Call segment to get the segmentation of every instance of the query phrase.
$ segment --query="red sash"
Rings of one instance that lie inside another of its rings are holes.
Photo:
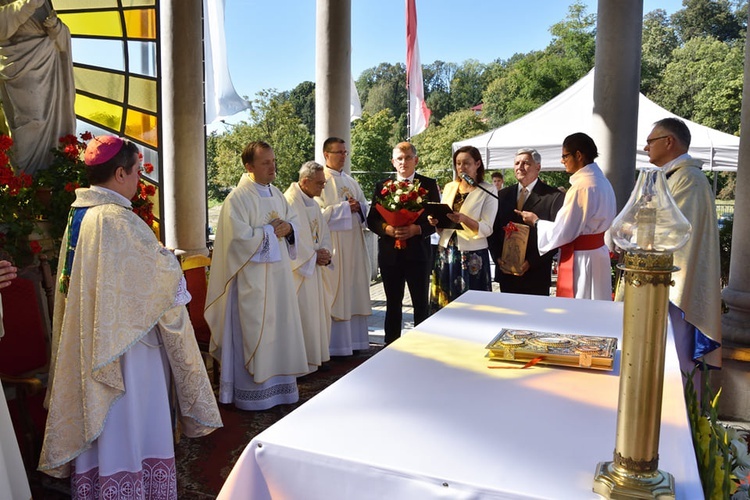
[[[587,250],[593,250],[604,246],[604,232],[601,233],[581,235],[571,242],[561,247],[560,261],[558,273],[556,296],[574,298],[574,251],[578,250],[582,251]]]

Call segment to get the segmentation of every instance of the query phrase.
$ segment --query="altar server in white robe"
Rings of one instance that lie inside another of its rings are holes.
[[[246,172],[224,202],[219,217],[207,294],[205,316],[211,331],[210,352],[221,364],[219,402],[230,403],[243,410],[264,410],[280,404],[290,404],[299,401],[296,377],[309,371],[290,259],[296,257],[297,217],[281,192],[271,184],[276,178],[276,163],[274,151],[266,142],[250,142],[241,155]]]
[[[721,314],[720,255],[719,236],[714,197],[709,183],[702,169],[702,162],[689,156],[688,151],[691,140],[690,130],[683,121],[675,118],[665,118],[655,123],[645,148],[651,163],[662,168],[665,172],[668,188],[678,207],[691,224],[692,232],[688,242],[674,253],[674,265],[681,269],[673,274],[674,286],[670,288],[670,315],[673,325],[682,371],[691,372],[695,366],[694,361],[705,360],[710,366],[721,367]],[[701,387],[696,378],[696,386]]]
[[[4,395],[0,385],[0,498],[12,500],[27,500],[31,498],[31,493],[20,451]],[[8,261],[0,260],[0,289],[10,285],[10,280],[16,277],[17,269]],[[4,334],[2,315],[2,298],[0,295],[0,349],[3,349],[2,338]]]
[[[602,300],[612,300],[611,265],[608,248],[604,241],[604,233],[610,228],[616,214],[616,200],[613,188],[594,160],[599,154],[593,139],[583,133],[574,133],[563,140],[561,163],[565,164],[566,172],[573,174],[570,178],[571,187],[566,192],[562,208],[558,212],[554,221],[542,220],[532,212],[518,211],[526,224],[536,225],[539,254],[544,254],[557,248],[561,249],[557,286],[557,297],[563,297]]]
[[[55,298],[47,419],[39,469],[55,477],[71,477],[72,498],[131,498],[133,492],[142,492],[142,499],[177,499],[171,402],[173,393],[177,400],[176,411],[183,432],[190,437],[206,435],[222,425],[215,399],[185,306],[190,299],[178,259],[160,244],[150,227],[132,211],[130,200],[138,190],[140,170],[138,149],[133,143],[110,135],[91,138],[84,156],[91,188],[77,188],[60,252],[59,285]]]
[[[323,166],[313,161],[302,164],[299,173],[299,181],[291,184],[285,193],[285,197],[298,215],[299,221],[297,248],[297,258],[292,261],[293,276],[296,287],[307,357],[308,366],[311,372],[330,359],[329,350],[331,323],[331,306],[333,295],[330,284],[332,247],[330,232],[314,197],[319,196],[326,183]]]
[[[353,350],[363,350],[369,348],[369,336],[366,318],[372,314],[369,291],[371,274],[371,267],[363,232],[366,226],[368,203],[358,183],[343,170],[348,153],[345,142],[341,138],[331,137],[324,142],[323,150],[326,163],[325,173],[326,185],[318,200],[331,233],[333,248],[333,276],[334,300],[331,313],[333,321],[331,333],[330,352],[331,356],[344,356],[353,354]]]

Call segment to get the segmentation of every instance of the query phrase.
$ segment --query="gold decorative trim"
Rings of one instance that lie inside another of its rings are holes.
[[[619,452],[615,451],[614,456],[614,462],[616,466],[624,469],[632,473],[650,473],[658,470],[658,463],[659,459],[658,455],[651,460],[636,460],[629,457],[623,457]]]

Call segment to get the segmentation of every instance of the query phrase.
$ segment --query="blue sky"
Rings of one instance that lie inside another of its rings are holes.
[[[515,54],[544,49],[552,39],[548,28],[565,17],[571,0],[417,0],[418,36],[422,63],[427,64],[437,60],[460,63],[468,59],[474,59],[486,63],[498,58],[506,59]],[[240,95],[252,98],[262,89],[290,90],[303,81],[315,79],[315,0],[226,0],[226,30],[229,67],[234,85]],[[405,0],[352,0],[352,72],[355,79],[364,70],[383,62],[395,63],[405,61]],[[682,0],[643,0],[645,13],[661,7],[671,14],[682,8]],[[595,13],[598,0],[585,0],[588,12]]]

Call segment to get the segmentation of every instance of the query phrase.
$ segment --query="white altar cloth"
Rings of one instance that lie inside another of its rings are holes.
[[[470,291],[253,439],[235,465],[219,495],[218,499],[362,499],[383,500],[510,498],[595,499],[592,487],[597,462],[613,460],[619,379],[619,350],[613,372],[536,365],[529,369],[489,369],[484,347],[503,328],[521,328],[565,333],[622,337],[622,303]],[[703,498],[686,413],[677,358],[670,333],[666,358],[659,468],[675,475],[677,499]]]

